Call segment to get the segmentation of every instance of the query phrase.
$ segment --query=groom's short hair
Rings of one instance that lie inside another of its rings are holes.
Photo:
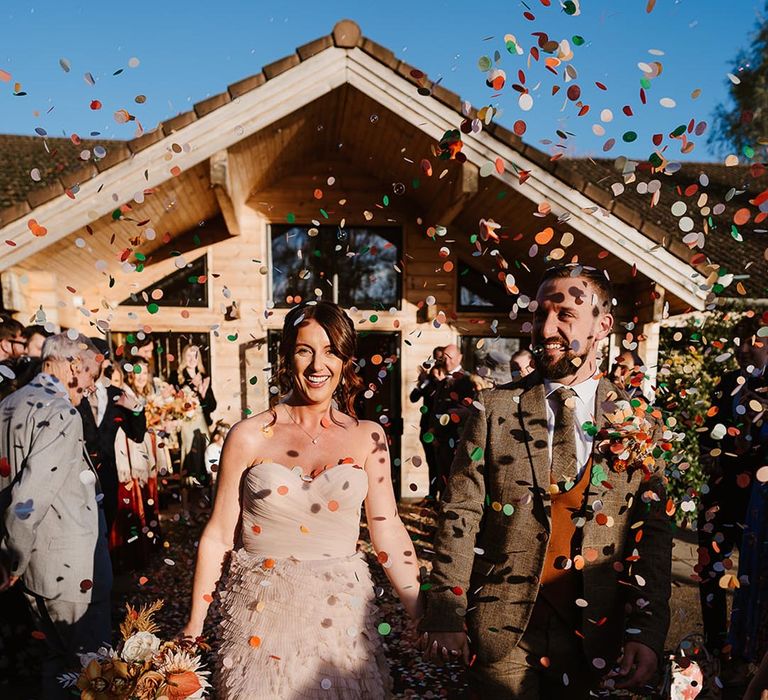
[[[593,312],[596,317],[601,313],[610,313],[613,302],[613,292],[611,283],[605,271],[592,267],[582,265],[578,263],[569,263],[553,266],[546,269],[540,281],[539,288],[547,281],[560,278],[583,278],[588,280],[596,292],[597,302],[593,307]]]

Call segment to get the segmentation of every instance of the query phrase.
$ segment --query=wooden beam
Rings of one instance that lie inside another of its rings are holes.
[[[477,166],[468,162],[463,162],[452,184],[448,197],[437,199],[427,213],[425,217],[425,224],[432,225],[450,226],[472,198],[477,195],[479,188],[479,170]]]
[[[239,236],[241,232],[240,222],[236,205],[233,201],[228,152],[225,148],[213,154],[209,159],[210,181],[226,226],[231,235]]]

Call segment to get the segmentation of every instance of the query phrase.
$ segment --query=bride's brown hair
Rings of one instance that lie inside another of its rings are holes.
[[[286,315],[282,331],[277,368],[270,381],[270,385],[277,388],[277,392],[270,395],[270,408],[276,421],[275,406],[294,388],[293,367],[293,359],[299,328],[311,319],[315,320],[328,335],[332,351],[344,362],[339,384],[333,396],[340,410],[356,418],[354,403],[357,396],[364,388],[364,382],[354,369],[357,350],[357,337],[352,320],[339,305],[326,301],[304,303],[294,308]]]

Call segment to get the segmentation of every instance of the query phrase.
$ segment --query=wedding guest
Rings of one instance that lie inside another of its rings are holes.
[[[613,382],[624,389],[631,398],[639,397],[649,401],[653,400],[653,393],[644,389],[645,373],[645,365],[637,351],[623,350],[615,359],[609,375]]]
[[[278,388],[270,409],[234,425],[223,448],[214,511],[200,539],[193,587],[191,614],[183,633],[195,637],[201,634],[209,605],[228,553],[232,552],[228,579],[221,593],[222,641],[217,651],[218,697],[225,700],[244,698],[342,697],[351,700],[378,700],[390,696],[390,681],[375,618],[374,594],[369,570],[357,546],[363,501],[372,543],[390,581],[412,619],[420,615],[418,563],[412,542],[398,514],[392,482],[386,436],[380,424],[355,418],[354,400],[363,387],[355,368],[356,338],[353,322],[338,305],[323,301],[294,307],[285,318],[274,385]]]
[[[535,360],[530,350],[524,348],[515,352],[510,359],[510,371],[513,381],[524,378],[535,371]]]
[[[218,420],[215,425],[211,437],[211,441],[205,451],[205,463],[209,478],[209,482],[211,487],[211,503],[214,503],[215,499],[216,486],[218,471],[223,445],[232,425],[222,420]]]
[[[77,407],[83,422],[83,433],[88,454],[99,476],[104,496],[104,509],[110,534],[110,542],[118,540],[118,532],[112,537],[111,530],[117,514],[119,484],[115,458],[115,439],[119,428],[123,429],[130,440],[142,442],[146,431],[146,419],[141,405],[126,395],[121,389],[111,386],[110,379],[113,369],[110,360],[110,352],[108,344],[102,338],[93,338],[92,342],[99,351],[98,358],[100,365],[98,378],[95,383],[95,390],[87,396]]]
[[[158,464],[156,438],[152,430],[148,429],[141,442],[130,440],[124,430],[119,427],[115,440],[115,458],[119,484],[117,515],[111,534],[111,549],[114,568],[118,573],[140,570],[148,564],[150,554],[159,544],[158,488],[157,484]],[[149,379],[148,365],[142,360],[134,362],[127,376],[122,390],[138,406],[146,402]]]
[[[98,476],[84,453],[82,423],[75,408],[92,387],[98,373],[97,350],[85,336],[68,333],[50,336],[43,345],[43,370],[34,380],[0,403],[0,433],[8,438],[0,441],[0,462],[7,466],[0,470],[0,517],[2,521],[0,551],[11,561],[10,585],[21,579],[29,607],[39,631],[44,635],[46,650],[42,674],[42,698],[67,698],[71,696],[59,683],[56,676],[79,666],[77,653],[89,652],[111,642],[110,601],[112,575],[107,544],[107,529],[100,497],[101,493]]]
[[[0,400],[11,394],[20,387],[18,376],[20,370],[19,363],[26,350],[26,339],[23,334],[23,325],[9,316],[0,316]]]
[[[754,475],[761,462],[761,436],[757,425],[744,419],[748,415],[750,400],[763,401],[760,395],[766,384],[766,366],[768,362],[768,342],[756,334],[762,324],[758,315],[741,320],[733,332],[738,342],[736,355],[739,368],[723,375],[711,400],[712,410],[699,439],[700,458],[707,478],[706,487],[702,492],[697,528],[699,544],[696,571],[699,577],[699,589],[706,646],[714,654],[723,654],[727,633],[726,590],[719,584],[725,572],[725,562],[731,560],[735,550],[740,550]]]
[[[578,265],[563,265],[547,269],[537,292],[531,339],[538,370],[522,380],[482,393],[469,417],[441,504],[425,615],[420,624],[423,648],[433,659],[475,658],[469,669],[470,687],[476,698],[589,699],[601,684],[620,689],[648,689],[662,660],[670,613],[672,538],[661,467],[649,477],[639,464],[615,465],[610,451],[593,450],[593,436],[582,427],[588,421],[604,426],[618,399],[628,400],[624,392],[598,373],[598,343],[609,335],[613,324],[610,283],[603,272]]]
[[[191,417],[180,422],[180,471],[182,482],[182,506],[185,517],[189,517],[193,508],[197,505],[197,499],[190,494],[190,490],[198,493],[207,483],[207,471],[205,465],[204,453],[210,437],[209,428],[212,422],[211,415],[216,408],[217,404],[211,385],[211,379],[206,372],[199,347],[193,344],[189,344],[182,349],[174,385],[177,390],[188,390],[197,404]]]
[[[443,346],[436,346],[432,352],[432,362],[426,362],[420,366],[417,385],[410,393],[409,398],[412,403],[422,401],[420,412],[419,436],[425,455],[428,467],[429,479],[429,497],[433,499],[437,498],[440,477],[434,440],[434,434],[430,429],[436,394],[441,382],[445,376],[443,360]]]
[[[26,340],[26,350],[25,355],[34,358],[41,358],[42,354],[42,347],[45,340],[54,333],[49,331],[42,325],[35,324],[25,327],[23,333]]]
[[[443,367],[445,374],[436,392],[431,419],[432,429],[435,435],[436,451],[439,474],[437,490],[441,494],[444,490],[451,464],[459,444],[459,439],[471,405],[476,393],[475,388],[470,376],[462,367],[462,355],[455,343],[445,346],[443,353]]]

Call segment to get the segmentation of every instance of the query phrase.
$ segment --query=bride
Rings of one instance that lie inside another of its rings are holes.
[[[214,510],[199,543],[189,620],[183,633],[199,637],[227,552],[233,550],[228,580],[221,592],[222,642],[217,654],[217,692],[219,698],[383,698],[389,695],[390,679],[376,627],[372,581],[362,554],[356,551],[363,501],[373,547],[404,607],[413,620],[421,615],[417,559],[412,543],[399,517],[393,491],[386,437],[378,423],[356,419],[352,404],[363,383],[354,370],[356,339],[353,322],[338,305],[325,301],[304,304],[289,311],[283,327],[275,383],[278,389],[269,410],[237,423],[228,435],[222,452]]]

